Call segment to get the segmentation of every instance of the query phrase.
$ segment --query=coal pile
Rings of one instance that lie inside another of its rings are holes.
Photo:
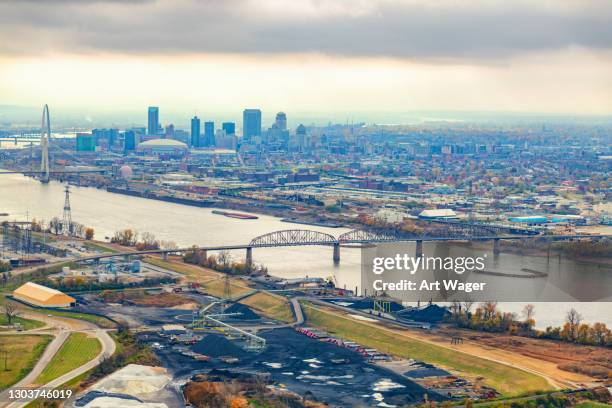
[[[436,323],[444,320],[450,313],[446,308],[433,304],[421,309],[415,309],[407,310],[401,313],[400,316],[407,319],[421,322],[425,322]]]
[[[231,316],[232,319],[245,320],[256,320],[261,318],[247,306],[239,303],[235,303],[226,309],[225,309],[224,313],[240,313],[240,315]]]
[[[247,352],[245,351],[222,335],[213,333],[207,335],[194,345],[193,344],[192,350],[197,353],[212,357],[222,357],[229,356],[239,358],[243,357]]]

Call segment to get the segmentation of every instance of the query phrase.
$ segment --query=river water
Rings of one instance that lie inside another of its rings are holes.
[[[131,228],[141,232],[153,232],[158,239],[174,241],[180,246],[245,244],[258,235],[285,229],[306,229],[324,232],[337,236],[348,230],[343,228],[327,228],[286,223],[275,217],[260,214],[258,220],[240,220],[212,214],[211,209],[194,207],[116,194],[92,188],[71,186],[70,200],[73,220],[95,229],[95,238],[101,240],[112,236],[118,229]],[[302,277],[332,277],[338,286],[353,289],[360,284],[361,249],[342,247],[340,265],[334,265],[332,261],[332,249],[328,247],[283,247],[277,248],[253,249],[254,262],[267,266],[271,274],[285,278]],[[33,179],[19,175],[0,175],[0,213],[10,213],[0,219],[21,220],[34,218],[47,221],[53,217],[61,218],[64,204],[64,186],[57,182],[42,184]],[[552,266],[542,257],[501,254],[496,260],[497,268],[509,272],[519,271],[523,268],[543,269],[559,275],[565,281],[579,283],[584,273],[600,278],[607,291],[612,286],[612,271],[606,268],[602,269],[592,265],[562,260]],[[574,306],[588,322],[601,321],[612,327],[612,303],[595,302],[589,303],[566,302],[562,303],[536,303],[536,319],[538,327],[563,324],[565,313]],[[447,244],[431,244],[425,243],[425,253],[456,252],[476,251]],[[519,313],[525,303],[518,302],[500,302],[500,309]],[[244,257],[244,251],[234,251],[232,255],[236,260]],[[479,250],[473,256],[481,256],[483,251]],[[580,287],[581,292],[589,289]]]

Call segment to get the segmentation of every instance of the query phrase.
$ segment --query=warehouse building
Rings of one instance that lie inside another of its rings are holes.
[[[13,297],[16,299],[32,305],[42,307],[65,308],[70,307],[76,304],[76,299],[73,298],[57,290],[45,286],[30,282],[28,282],[18,288],[13,293]]]

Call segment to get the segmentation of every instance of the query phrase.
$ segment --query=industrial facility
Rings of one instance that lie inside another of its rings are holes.
[[[16,289],[13,293],[14,298],[34,306],[42,307],[67,308],[76,305],[76,299],[63,293],[60,291],[31,282],[28,282]]]

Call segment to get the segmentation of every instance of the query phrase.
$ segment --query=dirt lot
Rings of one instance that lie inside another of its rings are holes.
[[[100,298],[107,303],[127,303],[140,306],[163,307],[173,307],[193,303],[193,300],[181,294],[163,292],[161,293],[150,294],[143,290],[131,290],[127,291],[105,291],[100,294]]]
[[[612,370],[612,350],[600,347],[576,345],[563,342],[526,338],[501,334],[492,334],[467,331],[461,331],[461,336],[481,344],[514,352],[529,357],[535,358],[556,364],[559,369],[582,374],[598,378],[606,378]]]

